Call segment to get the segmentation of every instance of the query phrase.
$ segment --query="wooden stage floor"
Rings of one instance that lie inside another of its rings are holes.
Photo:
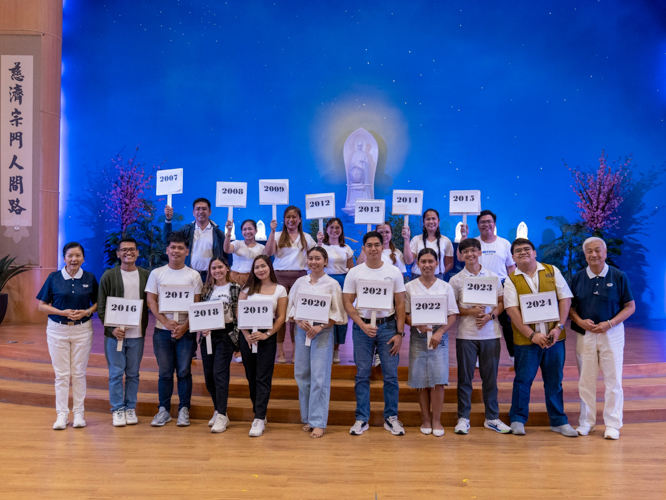
[[[411,427],[403,437],[392,436],[381,428],[373,428],[362,436],[349,436],[348,427],[332,426],[321,440],[312,440],[294,424],[269,424],[263,437],[248,438],[249,424],[233,422],[224,434],[212,435],[204,420],[194,420],[189,428],[178,428],[172,422],[163,428],[152,428],[144,417],[136,427],[112,428],[108,414],[87,412],[87,428],[55,431],[44,425],[55,417],[52,409],[0,403],[1,426],[0,431],[0,488],[2,499],[49,498],[140,498],[177,499],[200,498],[247,499],[481,499],[588,498],[611,499],[666,499],[665,455],[666,423],[626,424],[619,441],[603,440],[601,430],[585,438],[568,439],[541,427],[528,428],[528,436],[501,435],[479,427],[466,436],[454,435],[450,428],[442,438],[423,435]]]

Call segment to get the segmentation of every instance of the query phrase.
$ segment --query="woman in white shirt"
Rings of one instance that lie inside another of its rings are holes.
[[[288,206],[284,212],[284,230],[276,233],[277,221],[271,221],[271,231],[266,243],[265,254],[269,256],[275,256],[273,264],[278,283],[285,287],[287,294],[297,279],[307,274],[306,268],[307,264],[307,251],[314,246],[315,242],[310,235],[303,232],[301,210],[294,206]],[[277,340],[278,363],[286,363],[283,345],[287,330],[289,330],[292,342],[294,346],[294,323],[290,322],[280,329]],[[295,350],[292,354],[292,363],[294,362]]]
[[[233,228],[233,220],[226,221],[226,237],[224,240],[223,249],[226,254],[234,254],[233,262],[231,268],[231,281],[238,283],[241,287],[244,286],[250,274],[252,263],[257,256],[263,254],[265,246],[255,241],[257,226],[254,220],[249,219],[242,222],[241,227],[241,232],[243,236],[243,240],[231,241],[231,232]]]
[[[458,312],[454,291],[450,285],[434,275],[438,265],[438,255],[433,249],[427,248],[419,252],[417,262],[420,272],[419,277],[406,284],[405,304],[406,322],[410,327],[409,371],[408,380],[409,387],[419,390],[419,400],[422,417],[422,424],[420,429],[423,434],[432,434],[439,437],[445,433],[441,421],[441,415],[444,398],[444,385],[448,384],[449,372],[448,331],[455,323]],[[427,326],[413,326],[412,303],[413,296],[432,295],[446,296],[446,311],[442,311],[442,319],[446,318],[446,324]],[[428,350],[427,337],[428,330],[433,332],[430,343],[432,349]]]
[[[288,298],[285,288],[278,284],[269,256],[261,255],[254,259],[250,276],[245,287],[241,292],[238,300],[264,300],[270,298],[273,305],[274,323],[272,329],[253,333],[248,330],[242,330],[243,334],[240,338],[240,346],[255,417],[249,435],[253,437],[262,436],[265,427],[267,407],[270,397],[275,356],[277,345],[277,338],[276,334],[285,322]],[[257,353],[252,353],[251,344],[257,344]]]
[[[344,286],[344,280],[349,270],[354,266],[353,251],[350,246],[345,243],[344,231],[342,221],[338,218],[332,218],[327,221],[324,229],[325,233],[319,232],[317,236],[318,241],[317,245],[325,249],[328,256],[328,262],[324,270],[325,273],[338,282],[341,288]],[[340,363],[339,350],[339,345],[345,343],[348,324],[340,325],[337,324],[333,326],[334,332],[334,340],[333,363]]]
[[[215,411],[209,423],[212,433],[220,433],[225,431],[229,423],[227,408],[229,389],[231,359],[234,353],[238,351],[239,333],[237,326],[237,307],[240,290],[240,286],[231,280],[229,267],[225,257],[213,257],[209,263],[206,282],[203,287],[201,301],[221,301],[224,309],[224,318],[225,328],[216,330],[207,330],[202,332],[203,337],[210,335],[212,342],[212,354],[208,354],[205,341],[201,343],[201,354],[206,388],[211,396]]]
[[[298,385],[301,418],[304,425],[303,430],[311,433],[311,438],[319,438],[323,436],[327,423],[330,394],[331,368],[334,340],[333,325],[338,324],[347,325],[348,318],[343,305],[341,287],[335,279],[325,274],[324,270],[328,263],[328,256],[326,250],[320,247],[314,247],[308,251],[308,263],[311,273],[298,279],[289,293],[288,318],[296,321],[296,357],[294,369],[294,375]],[[331,295],[331,302],[327,322],[312,324],[306,320],[299,320],[299,300],[309,300],[298,296],[298,292]],[[306,337],[311,340],[311,345],[305,346]]]
[[[412,279],[416,279],[420,273],[416,260],[419,251],[425,248],[431,248],[436,252],[438,265],[435,273],[436,277],[443,280],[446,273],[452,268],[454,263],[453,254],[453,245],[448,237],[441,235],[439,213],[434,209],[427,209],[423,215],[423,233],[412,238],[410,244],[404,246],[404,257],[406,264],[413,264],[411,271],[412,273]],[[409,240],[410,234],[410,230],[408,226],[403,229],[403,235]]]
[[[384,243],[384,247],[382,255],[382,260],[387,263],[396,266],[403,275],[406,271],[405,261],[402,253],[395,245],[392,241],[392,228],[389,222],[385,222],[376,226],[376,231],[382,235]],[[362,250],[356,264],[363,264],[367,259],[365,254]],[[409,238],[407,237],[405,244],[405,248],[408,248]]]

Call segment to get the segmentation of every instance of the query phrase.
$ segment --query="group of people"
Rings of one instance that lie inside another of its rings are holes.
[[[486,428],[502,433],[525,434],[532,383],[541,367],[551,430],[570,437],[590,434],[596,425],[596,378],[601,368],[606,386],[604,416],[606,438],[617,440],[622,423],[623,392],[621,383],[625,320],[636,310],[628,279],[623,272],[606,264],[606,244],[599,238],[589,238],[583,245],[588,267],[579,271],[568,285],[557,267],[539,262],[533,242],[520,238],[511,243],[495,235],[496,215],[487,209],[476,218],[481,236],[469,239],[466,225],[456,254],[465,267],[447,282],[443,278],[453,265],[454,247],[440,232],[438,211],[429,208],[423,215],[423,234],[412,238],[408,227],[403,227],[404,253],[393,245],[391,225],[383,224],[364,235],[361,254],[355,264],[352,250],[346,243],[341,219],[331,218],[315,240],[303,231],[301,211],[292,205],[285,209],[282,232],[274,220],[265,246],[255,241],[256,223],[248,219],[241,224],[242,240],[230,241],[231,221],[226,224],[226,235],[211,219],[211,202],[201,197],[193,203],[194,222],[176,231],[171,230],[172,207],[164,209],[167,264],[150,272],[135,265],[140,253],[135,239],[123,237],[116,248],[120,265],[106,271],[98,284],[93,274],[82,270],[85,249],[74,241],[63,247],[65,267],[49,276],[38,296],[40,310],[48,313],[47,339],[55,373],[57,419],[53,429],[67,428],[70,378],[72,383],[74,427],[84,427],[85,372],[92,344],[91,318],[95,310],[104,322],[109,296],[143,300],[142,325],[134,328],[105,327],[104,347],[109,370],[109,396],[114,427],[139,423],[136,413],[140,369],[149,311],[154,315],[153,349],[159,367],[158,412],[150,424],[159,428],[170,421],[175,372],[179,402],[177,426],[188,426],[192,387],[191,362],[197,346],[197,332],[190,332],[188,315],[159,312],[160,287],[168,285],[186,285],[194,290],[194,301],[223,301],[225,328],[200,333],[201,352],[206,386],[215,408],[209,424],[213,433],[224,432],[229,424],[227,409],[232,358],[242,358],[255,417],[248,435],[255,437],[264,433],[275,363],[287,363],[283,343],[289,330],[303,429],[314,438],[323,437],[327,425],[332,364],[339,362],[339,345],[345,343],[350,318],[352,323],[356,408],[351,435],[362,435],[370,426],[370,378],[376,356],[381,364],[384,388],[384,428],[396,436],[406,433],[398,417],[399,390],[398,363],[406,325],[410,326],[408,387],[419,391],[423,435],[443,436],[441,420],[445,387],[449,382],[449,331],[456,325],[458,419],[454,433],[469,433],[473,380],[477,366],[481,375]],[[566,319],[577,333],[576,347],[581,405],[578,429],[571,428],[564,410],[562,384],[565,355]],[[551,291],[557,294],[559,320],[548,324],[545,333],[522,320],[520,295]],[[502,335],[515,368],[509,426],[499,419],[497,380]],[[238,328],[238,300],[268,300],[273,306],[273,328],[253,331]],[[296,319],[296,304],[300,291],[331,296],[328,322],[317,323]],[[468,276],[497,279],[498,296],[496,306],[463,303],[463,283]],[[390,309],[372,310],[357,307],[356,299],[365,281],[389,283],[393,298]],[[413,324],[412,304],[416,296],[446,296],[440,324],[428,326]],[[404,272],[412,265],[412,279],[405,284]],[[211,336],[212,355],[201,340]]]

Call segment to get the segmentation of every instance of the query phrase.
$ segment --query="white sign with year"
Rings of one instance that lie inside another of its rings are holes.
[[[297,298],[296,309],[294,318],[297,320],[310,321],[314,323],[321,323],[325,324],[329,322],[329,316],[331,301],[331,296],[327,294],[319,294],[315,293],[299,292]]]
[[[161,285],[159,295],[159,313],[170,312],[188,312],[190,304],[194,303],[194,287],[185,285]]]
[[[447,295],[421,295],[419,296],[413,295],[410,297],[411,303],[411,309],[412,325],[446,325],[448,320]]]
[[[477,215],[481,212],[481,196],[479,190],[464,190],[460,191],[450,191],[450,215],[472,214]]]
[[[216,207],[230,207],[245,208],[247,199],[247,182],[217,182],[216,187]]]
[[[335,193],[322,193],[318,194],[306,195],[306,219],[319,219],[335,217]]]
[[[258,300],[238,300],[238,328],[247,330],[258,329],[269,329],[273,327],[273,303],[272,299],[262,299]]]
[[[519,295],[523,324],[532,324],[545,323],[555,321],[559,321],[559,311],[557,295],[555,291]]]
[[[382,224],[385,220],[385,199],[355,199],[355,224]]]
[[[393,190],[392,213],[394,215],[422,215],[423,198],[423,191],[413,190]]]
[[[467,304],[492,306],[496,306],[498,302],[499,282],[497,278],[492,277],[488,278],[484,277],[468,276],[463,278],[462,298],[461,302]]]
[[[357,283],[357,309],[391,310],[393,307],[393,295],[394,285],[393,281],[382,281],[360,280]]]
[[[224,313],[224,307],[222,301],[197,302],[189,305],[189,330],[198,332],[205,330],[215,330],[225,328]]]
[[[271,179],[269,180],[259,180],[259,199],[260,205],[289,205],[289,179]]]
[[[183,193],[183,168],[178,169],[164,170],[158,170],[156,174],[156,194],[159,196],[173,194],[179,194]]]
[[[107,299],[105,312],[104,325],[111,327],[137,327],[141,326],[141,321],[143,305],[143,300],[135,300],[109,296]]]

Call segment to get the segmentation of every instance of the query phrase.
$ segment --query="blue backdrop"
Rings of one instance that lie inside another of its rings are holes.
[[[216,180],[248,181],[251,187],[247,210],[236,209],[235,218],[270,219],[270,207],[258,207],[257,179],[289,177],[292,203],[304,207],[304,194],[335,190],[340,210],[346,194],[342,145],[350,132],[361,126],[372,132],[381,146],[375,186],[375,197],[390,197],[391,189],[424,189],[426,205],[440,209],[443,230],[451,238],[459,217],[447,217],[449,189],[481,189],[484,207],[498,212],[498,235],[512,239],[521,220],[527,223],[530,237],[537,245],[552,238],[555,230],[544,218],[550,214],[576,218],[571,174],[564,165],[596,168],[603,148],[612,160],[634,153],[635,175],[661,166],[666,158],[666,14],[659,2],[607,0],[485,2],[382,1],[340,2],[121,0],[94,2],[67,0],[64,12],[62,157],[61,166],[61,242],[80,239],[87,248],[87,268],[101,273],[105,224],[96,201],[95,175],[119,150],[129,154],[140,143],[139,159],[151,165],[166,160],[163,168],[185,168],[185,192],[173,198],[175,209],[191,219],[191,202],[200,195],[214,200]],[[666,318],[664,284],[666,280],[665,237],[656,218],[648,215],[662,204],[666,191],[659,185],[631,202],[633,208],[642,200],[646,209],[630,215],[624,227],[647,251],[646,280],[637,279],[644,306],[639,314]],[[637,258],[628,252],[621,265],[629,271]],[[227,209],[214,209],[213,218],[223,223]]]

